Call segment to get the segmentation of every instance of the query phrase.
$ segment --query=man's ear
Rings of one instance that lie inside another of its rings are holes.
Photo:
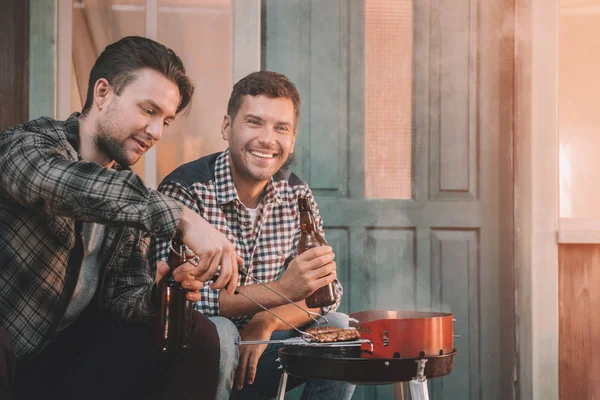
[[[229,115],[225,114],[223,118],[222,126],[221,129],[222,139],[226,141],[229,141],[230,131],[232,123],[231,119],[230,119]]]
[[[109,82],[105,78],[101,78],[96,81],[93,92],[93,97],[94,105],[101,111],[110,101],[111,97],[113,93],[113,89]]]

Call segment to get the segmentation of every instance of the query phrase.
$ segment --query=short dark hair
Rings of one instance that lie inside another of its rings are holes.
[[[228,104],[227,114],[233,121],[242,104],[243,96],[247,95],[254,96],[263,95],[272,98],[278,98],[283,97],[291,100],[294,107],[294,128],[296,128],[299,120],[300,112],[300,98],[299,93],[295,85],[285,75],[271,71],[257,71],[250,74],[243,78],[234,85]]]
[[[106,47],[97,59],[90,73],[86,102],[81,113],[85,115],[92,108],[94,86],[99,79],[104,78],[109,82],[118,96],[124,88],[135,79],[135,72],[143,68],[150,68],[161,73],[167,78],[177,84],[180,94],[180,102],[177,108],[177,113],[183,110],[189,110],[194,90],[194,86],[190,78],[186,75],[186,71],[182,61],[170,48],[148,38],[136,36],[128,36]]]

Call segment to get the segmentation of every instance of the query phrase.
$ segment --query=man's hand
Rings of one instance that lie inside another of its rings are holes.
[[[239,361],[237,369],[234,372],[234,387],[240,391],[243,387],[245,382],[252,384],[256,376],[258,362],[262,354],[266,348],[267,344],[259,345],[243,345],[239,346]],[[255,315],[240,333],[241,341],[265,340],[269,340],[274,330],[275,324],[271,323],[272,317],[264,312]]]
[[[292,301],[299,301],[303,300],[319,288],[328,284],[336,279],[336,264],[334,260],[335,255],[330,246],[322,246],[311,248],[295,258],[289,265],[278,283],[282,290]]]
[[[238,268],[243,262],[235,253],[233,244],[219,231],[213,227],[199,215],[188,208],[184,207],[177,229],[183,241],[198,257],[198,265],[194,266],[188,263],[181,265],[186,267],[179,273],[192,275],[196,280],[204,282],[209,280],[218,273],[218,279],[212,284],[211,289],[217,289],[226,288],[229,293],[233,294],[238,284]]]
[[[185,263],[175,269],[173,275],[176,282],[181,282],[183,287],[191,291],[187,293],[186,297],[189,301],[196,302],[200,300],[201,296],[199,291],[203,286],[203,282],[202,282],[188,272],[191,271],[196,267],[189,263]],[[157,262],[156,283],[158,284],[162,278],[170,272],[170,268],[165,261]]]

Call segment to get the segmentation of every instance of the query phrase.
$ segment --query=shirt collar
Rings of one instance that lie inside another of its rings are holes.
[[[71,145],[77,152],[79,155],[80,148],[79,125],[79,120],[80,112],[73,112],[65,121],[66,133],[67,139]]]
[[[218,156],[215,165],[215,187],[218,201],[222,205],[239,199],[233,180],[231,173],[231,169],[229,155],[229,150],[226,150]],[[273,202],[280,204],[283,202],[278,188],[273,183],[273,177],[266,184],[263,201],[267,204]]]

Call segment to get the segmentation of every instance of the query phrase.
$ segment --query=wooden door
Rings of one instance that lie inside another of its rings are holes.
[[[433,399],[514,399],[515,351],[513,261],[512,101],[513,97],[513,4],[508,0],[414,0],[410,7],[413,27],[412,66],[412,195],[407,199],[368,199],[365,195],[365,137],[365,4],[371,0],[263,0],[263,68],[283,72],[296,83],[301,93],[302,110],[293,169],[313,187],[325,223],[327,239],[335,249],[339,276],[345,288],[341,311],[350,312],[368,309],[451,310],[455,317],[455,346],[459,352],[450,376],[430,381],[430,394]],[[355,399],[392,399],[392,386],[362,386],[357,389]],[[385,7],[386,1],[378,0],[379,6]]]

